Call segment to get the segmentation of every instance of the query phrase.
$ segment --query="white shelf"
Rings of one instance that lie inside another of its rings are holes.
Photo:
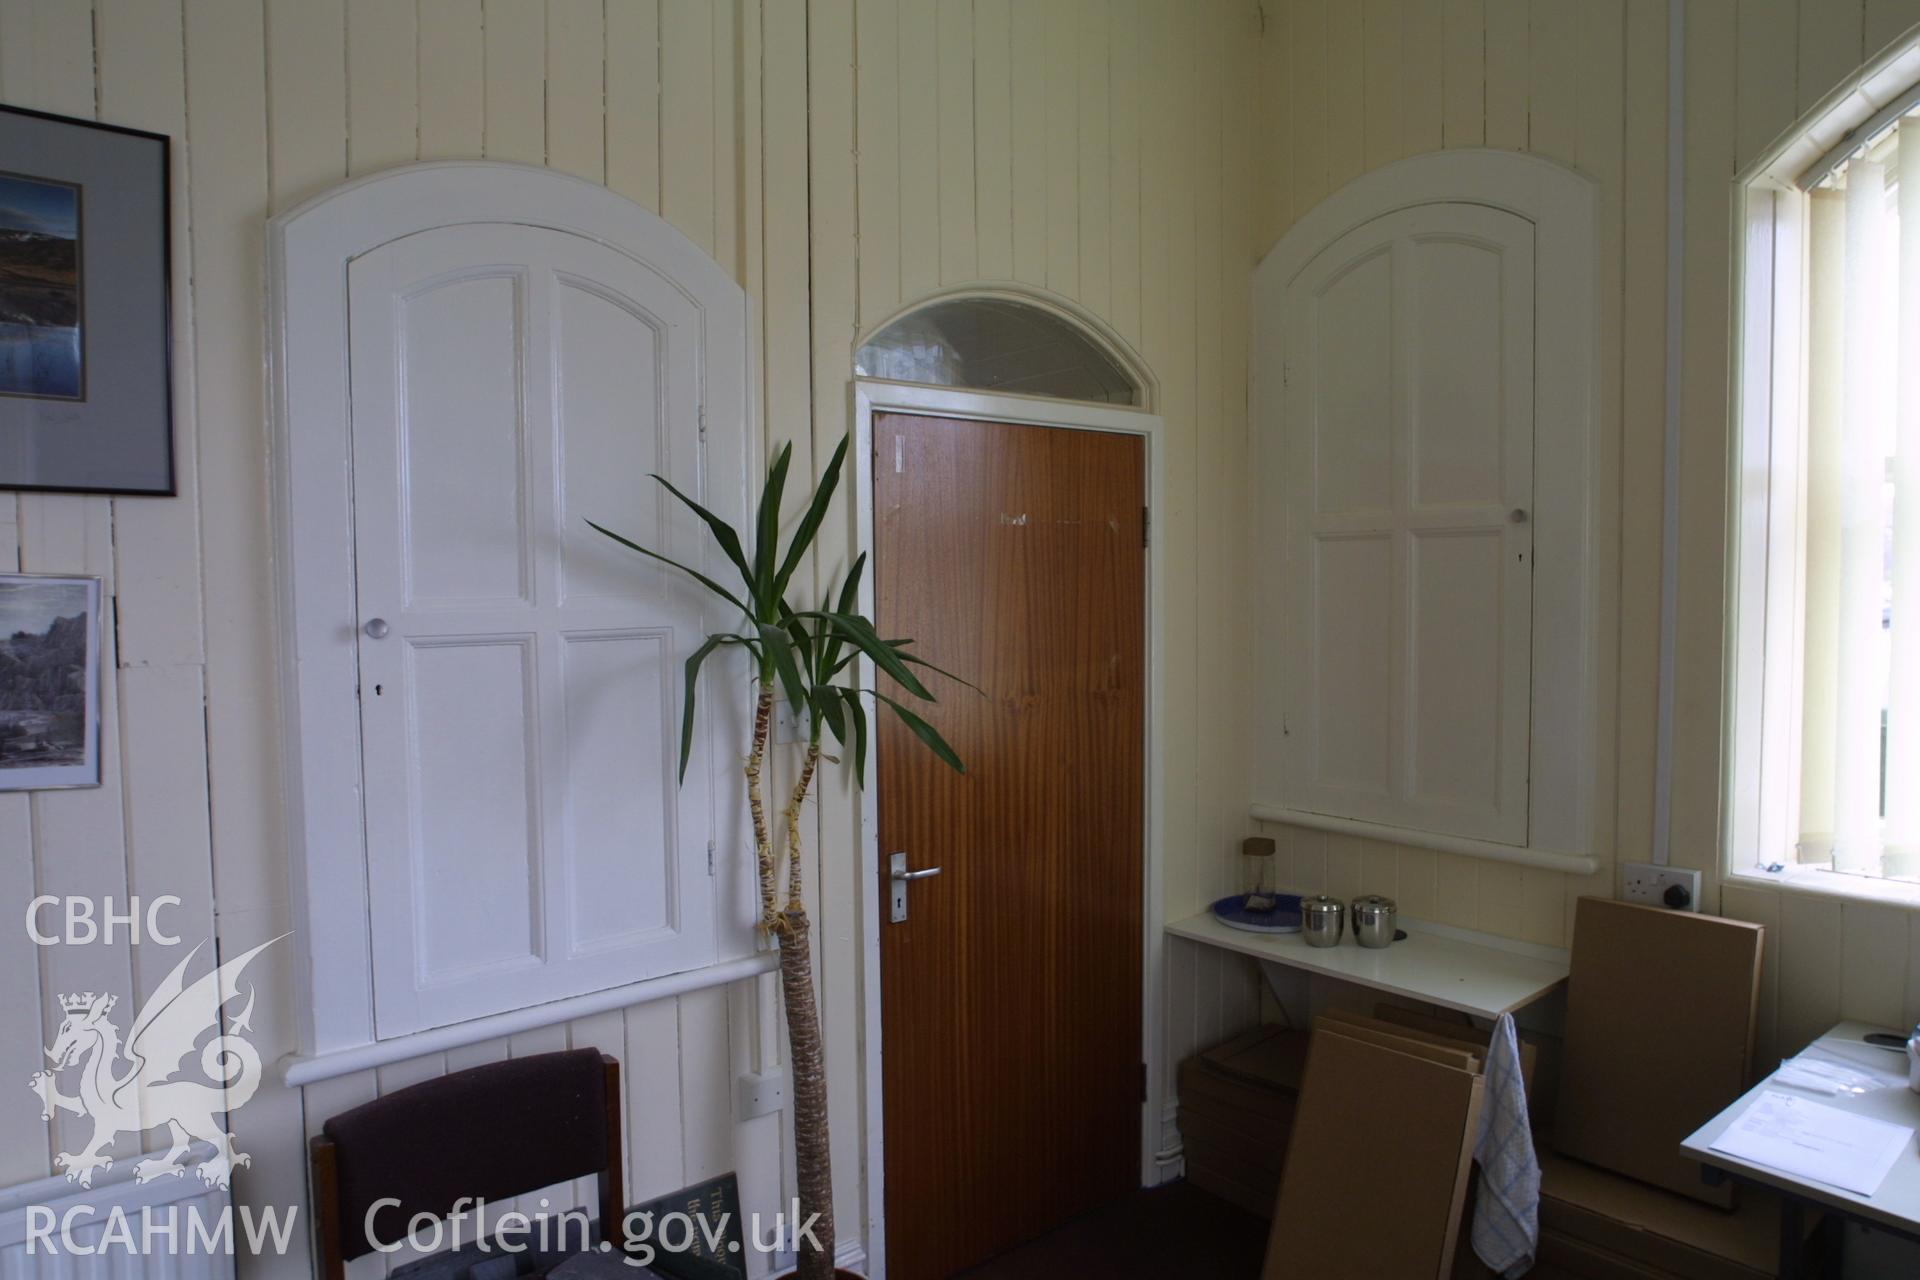
[[[1170,935],[1488,1019],[1523,1008],[1566,981],[1569,969],[1565,952],[1416,922],[1401,922],[1409,936],[1383,949],[1360,948],[1349,935],[1335,948],[1308,947],[1303,934],[1262,934],[1229,928],[1204,912],[1166,926]]]

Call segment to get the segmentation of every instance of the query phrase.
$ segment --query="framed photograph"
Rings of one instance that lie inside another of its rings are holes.
[[[0,791],[93,787],[101,784],[99,688],[101,582],[99,578],[0,574]]]
[[[0,107],[0,488],[168,496],[175,492],[170,354],[169,141],[166,136],[10,107]]]

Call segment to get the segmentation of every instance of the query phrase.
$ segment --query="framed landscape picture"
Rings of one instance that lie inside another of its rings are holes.
[[[0,105],[0,488],[164,495],[175,492],[171,420],[169,210],[169,140],[160,135]]]
[[[97,786],[101,784],[99,690],[101,584],[98,578],[0,574],[0,791],[8,791]]]

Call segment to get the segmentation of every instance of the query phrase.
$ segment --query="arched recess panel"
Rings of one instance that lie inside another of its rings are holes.
[[[752,906],[725,850],[741,848],[743,799],[733,760],[747,724],[739,672],[715,667],[703,679],[693,761],[676,781],[683,662],[711,631],[734,629],[695,585],[595,535],[589,518],[713,575],[723,573],[697,521],[658,489],[656,471],[736,523],[746,511],[750,446],[744,294],[719,266],[659,218],[602,188],[543,170],[487,162],[399,168],[337,189],[273,222],[275,457],[289,840],[294,855],[297,941],[306,984],[302,1050],[323,1054],[702,968],[753,951]]]
[[[1597,248],[1592,184],[1568,169],[1512,152],[1470,151],[1415,157],[1357,179],[1299,221],[1256,271],[1256,425],[1263,632],[1277,647],[1276,661],[1262,665],[1261,736],[1252,779],[1257,817],[1578,870],[1591,869],[1603,678],[1596,668],[1600,429],[1595,410]]]

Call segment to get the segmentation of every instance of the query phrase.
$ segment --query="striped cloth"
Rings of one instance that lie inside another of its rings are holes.
[[[1509,1280],[1522,1275],[1531,1267],[1537,1251],[1540,1170],[1532,1139],[1515,1025],[1510,1014],[1501,1014],[1493,1028],[1487,1054],[1481,1124],[1473,1155],[1482,1170],[1470,1240],[1475,1253],[1490,1269]]]

